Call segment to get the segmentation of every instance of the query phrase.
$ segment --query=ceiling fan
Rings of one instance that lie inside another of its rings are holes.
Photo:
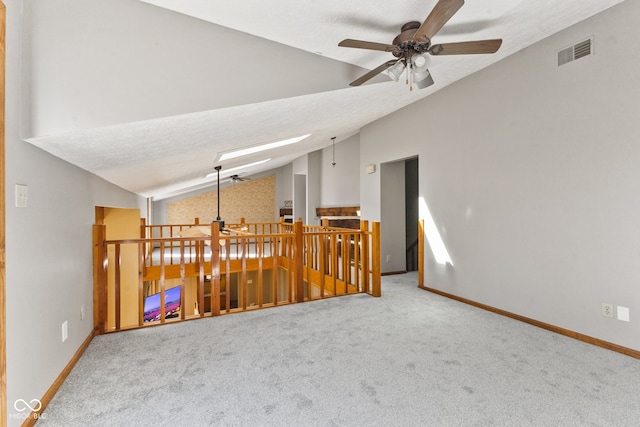
[[[348,39],[341,41],[338,46],[390,52],[397,59],[389,60],[350,83],[350,86],[359,86],[385,70],[393,80],[398,81],[405,70],[407,71],[407,82],[412,90],[413,83],[419,88],[428,87],[434,83],[427,67],[430,61],[429,55],[489,54],[494,53],[499,49],[502,43],[502,39],[495,39],[436,44],[432,44],[431,40],[436,34],[453,16],[464,4],[464,0],[439,0],[424,22],[412,21],[402,25],[400,34],[395,37],[391,44]]]
[[[233,175],[231,175],[230,178],[234,184],[235,183],[246,181],[250,181],[251,179],[252,178],[240,177],[239,175],[235,174]]]

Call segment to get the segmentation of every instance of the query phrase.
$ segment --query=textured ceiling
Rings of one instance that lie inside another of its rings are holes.
[[[222,162],[223,170],[269,157],[272,161],[234,173],[249,174],[279,167],[306,153],[329,146],[334,135],[338,142],[358,133],[363,126],[436,91],[511,54],[615,4],[622,0],[469,0],[434,38],[434,43],[499,38],[505,40],[497,54],[433,57],[429,68],[436,84],[426,89],[409,91],[406,86],[381,76],[372,83],[353,88],[347,83],[393,57],[388,53],[337,47],[338,41],[348,38],[390,43],[404,22],[425,19],[437,0],[368,1],[314,0],[243,1],[201,0],[50,0],[28,9],[32,31],[27,66],[31,74],[30,96],[32,100],[27,141],[61,158],[140,195],[159,199],[212,184],[204,175],[212,171],[221,152],[311,133],[310,137],[296,145]],[[57,12],[55,24],[48,17]]]

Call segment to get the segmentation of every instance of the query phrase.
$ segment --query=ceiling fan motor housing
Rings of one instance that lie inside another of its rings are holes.
[[[418,41],[413,38],[416,32],[421,25],[421,23],[417,21],[411,21],[401,26],[401,33],[395,37],[391,43],[399,48],[391,54],[398,58],[409,58],[415,54],[423,53],[428,51],[431,44],[429,39]]]

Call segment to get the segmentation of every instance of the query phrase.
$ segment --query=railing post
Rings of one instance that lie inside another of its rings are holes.
[[[303,225],[301,219],[298,219],[295,224],[294,229],[295,238],[294,255],[294,259],[296,295],[296,302],[304,302],[303,270]]]
[[[372,252],[371,256],[372,262],[372,296],[377,297],[381,297],[381,283],[380,260],[380,222],[373,222],[372,227]]]
[[[146,234],[146,219],[144,218],[140,218],[140,238],[144,238],[143,239],[147,237]]]
[[[106,229],[106,225],[93,225],[93,249],[94,277],[93,302],[94,324],[97,334],[104,334],[106,331],[107,289],[107,252],[105,244]]]
[[[424,219],[419,219],[418,222],[418,287],[424,287]]]
[[[369,225],[367,220],[361,220],[361,229],[363,237],[362,239],[361,256],[361,274],[363,285],[363,291],[366,293],[370,293],[370,255],[369,244],[370,238],[369,229]]]
[[[212,222],[211,227],[211,304],[212,316],[220,316],[220,283],[221,279],[220,274],[220,231],[218,222]],[[227,283],[226,293],[229,294],[229,283]],[[228,304],[226,306],[227,310],[229,309]],[[204,308],[203,306],[202,312],[204,312]]]

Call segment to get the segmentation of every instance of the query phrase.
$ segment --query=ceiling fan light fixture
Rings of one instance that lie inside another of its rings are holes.
[[[395,81],[399,81],[402,75],[402,74],[406,67],[403,61],[398,61],[398,62],[387,70],[387,73],[391,79]]]
[[[411,57],[412,70],[419,73],[428,72],[428,67],[430,64],[430,59],[427,53],[421,54],[416,54]]]
[[[425,70],[424,72],[413,72],[413,81],[414,85],[421,89],[432,85],[434,82],[429,71]]]

